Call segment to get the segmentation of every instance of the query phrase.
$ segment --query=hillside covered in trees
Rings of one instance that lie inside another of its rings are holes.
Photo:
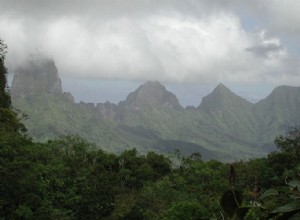
[[[117,104],[108,102],[95,104],[91,103],[75,103],[72,94],[63,91],[57,68],[53,60],[36,57],[16,69],[11,89],[13,107],[28,115],[24,122],[30,135],[37,141],[46,141],[64,135],[79,135],[104,150],[115,153],[120,153],[126,149],[136,148],[138,152],[145,154],[149,151],[167,154],[178,148],[183,155],[188,156],[195,152],[201,152],[203,160],[215,159],[228,162],[240,159],[253,158],[265,156],[276,149],[273,141],[276,136],[285,132],[290,127],[300,124],[299,110],[300,102],[300,87],[284,86],[279,86],[266,98],[254,104],[235,94],[223,84],[219,84],[212,92],[204,98],[199,106],[183,108],[174,94],[170,92],[161,83],[148,81],[129,94],[126,99]]]
[[[99,149],[94,145],[77,136],[66,136],[43,143],[35,142],[26,134],[26,129],[12,108],[9,94],[7,90],[6,73],[4,62],[6,46],[0,40],[0,175],[0,219],[7,219],[184,219],[300,219],[300,184],[299,180],[300,164],[300,132],[299,128],[290,129],[286,135],[276,137],[275,142],[279,151],[269,154],[266,158],[254,159],[247,161],[237,161],[231,164],[223,163],[215,160],[203,161],[200,154],[196,152],[187,158],[176,153],[170,158],[151,151],[144,155],[140,155],[135,149],[126,150],[119,154],[109,153]]]

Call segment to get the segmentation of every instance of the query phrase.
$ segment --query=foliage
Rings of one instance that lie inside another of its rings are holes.
[[[293,188],[292,195],[282,184],[283,179],[270,166],[270,161],[275,162],[272,158],[251,160],[247,162],[238,162],[234,164],[237,177],[235,189],[230,189],[229,176],[230,164],[226,164],[216,161],[203,161],[200,155],[196,154],[190,157],[181,157],[179,166],[172,167],[169,159],[152,151],[145,155],[139,155],[136,149],[126,150],[119,155],[108,153],[98,149],[78,136],[64,136],[46,143],[16,142],[13,146],[7,145],[1,148],[0,167],[1,182],[0,195],[0,215],[5,218],[24,219],[144,219],[216,219],[235,217],[242,219],[263,219],[269,217],[276,218],[288,215],[298,215],[299,207],[297,201],[299,197],[299,183],[295,181],[286,181]],[[271,181],[265,179],[282,179],[279,181]],[[234,207],[229,208],[230,203],[235,203]],[[292,163],[297,163],[295,158]],[[277,155],[286,153],[282,152]]]
[[[147,83],[129,95],[127,99],[117,105],[109,103],[93,105],[93,104],[76,103],[67,95],[60,92],[54,95],[48,92],[49,88],[45,88],[45,92],[40,92],[43,88],[43,82],[35,94],[23,94],[21,90],[32,82],[25,75],[34,71],[30,69],[19,74],[22,78],[17,78],[17,73],[15,76],[19,84],[15,86],[17,93],[22,95],[13,97],[12,101],[15,107],[27,113],[30,117],[24,122],[33,138],[38,141],[44,141],[68,134],[78,134],[106,150],[111,152],[120,153],[125,149],[135,148],[140,152],[145,154],[150,150],[165,153],[173,152],[176,148],[180,149],[183,155],[188,156],[195,152],[200,151],[204,160],[215,159],[225,162],[231,162],[236,160],[266,156],[269,152],[275,150],[272,142],[277,134],[284,132],[287,126],[300,123],[298,107],[300,103],[299,95],[300,89],[296,87],[280,87],[265,99],[255,104],[250,103],[232,92],[223,85],[219,85],[211,94],[206,97],[198,108],[190,109],[181,108],[175,96],[158,83]],[[45,70],[41,67],[36,74]],[[11,91],[15,90],[13,85]]]
[[[7,46],[4,43],[2,39],[0,39],[0,133],[1,137],[0,144],[4,144],[11,141],[22,133],[26,131],[25,126],[21,123],[19,118],[18,118],[16,113],[12,110],[11,104],[11,100],[6,88],[7,86],[7,71],[4,62],[6,51]]]
[[[300,128],[295,127],[291,127],[293,128],[290,128],[286,136],[279,135],[281,136],[276,137],[275,141],[274,141],[275,143],[281,151],[287,152],[293,154],[295,154],[299,159],[300,157]]]
[[[7,46],[1,38],[0,40],[0,90],[1,92],[5,91],[7,83],[6,78],[6,69],[4,65],[5,56],[7,52]]]
[[[168,211],[168,213],[166,215],[165,219],[170,219],[179,220],[183,219],[190,220],[209,219],[210,215],[210,212],[197,201],[184,201],[173,205]]]
[[[272,153],[266,158],[253,159],[248,161],[237,161],[231,165],[214,160],[204,161],[200,153],[194,153],[191,157],[178,156],[175,165],[165,156],[151,151],[141,155],[136,148],[124,150],[118,154],[108,153],[77,135],[62,136],[44,143],[34,142],[24,134],[25,128],[11,107],[9,95],[3,85],[0,94],[0,98],[7,101],[1,102],[0,115],[0,219],[148,219],[242,219],[246,220],[261,219],[300,219],[300,190],[299,173],[300,169],[299,154],[299,128],[292,128],[286,136],[279,136],[274,140],[280,151]],[[4,65],[5,47],[0,40],[1,76],[6,86],[6,71]],[[150,133],[147,129],[142,131],[151,137],[155,137],[155,133]],[[63,108],[67,108],[72,104],[68,103]],[[72,120],[74,127],[77,120]],[[92,128],[86,124],[86,129]],[[58,98],[61,104],[65,103]]]

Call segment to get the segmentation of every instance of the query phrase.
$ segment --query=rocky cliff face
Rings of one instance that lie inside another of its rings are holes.
[[[38,62],[31,62],[16,71],[11,91],[16,98],[12,100],[15,107],[30,115],[29,119],[25,121],[28,130],[37,140],[45,140],[64,134],[78,134],[107,149],[119,151],[134,147],[142,151],[155,150],[166,153],[171,152],[176,148],[187,154],[199,151],[206,158],[212,158],[224,160],[240,159],[262,156],[275,149],[272,142],[277,135],[283,133],[288,126],[299,125],[300,87],[294,87],[282,86],[275,89],[270,96],[255,105],[235,94],[222,84],[218,85],[212,93],[204,97],[200,106],[183,109],[175,95],[168,91],[158,82],[147,82],[128,95],[126,99],[117,105],[109,102],[96,104],[92,103],[75,103],[71,93],[62,93],[60,80],[54,62],[50,60],[42,60]]]
[[[260,141],[269,142],[273,141],[272,136],[276,131],[276,135],[282,134],[286,132],[290,127],[296,127],[300,125],[300,116],[299,112],[300,104],[300,87],[286,86],[280,86],[275,88],[271,94],[264,99],[255,104],[254,108],[254,112],[255,116],[260,122],[260,131],[261,129],[260,137]]]
[[[99,118],[110,119],[116,119],[117,109],[117,105],[114,104],[109,102],[105,102],[107,103],[98,103],[96,106],[96,116],[101,117]]]
[[[148,81],[142,85],[136,90],[128,95],[126,100],[123,102],[121,102],[119,106],[124,107],[130,110],[137,111],[144,108],[159,107],[166,107],[171,109],[175,109],[179,110],[184,108],[180,105],[180,104],[176,96],[172,93],[166,90],[166,89],[163,85],[158,82]]]
[[[252,109],[253,104],[239,96],[235,94],[223,84],[219,84],[214,90],[213,92],[203,98],[201,104],[197,108],[205,112],[207,112],[214,113],[216,110],[221,111],[231,111],[243,108],[241,109]]]
[[[47,93],[51,95],[55,95],[62,94],[62,90],[61,83],[56,66],[53,60],[41,58],[37,60],[31,60],[29,61],[21,67],[17,68],[15,72],[14,78],[12,83],[11,92],[12,97],[23,97],[35,95],[41,93]]]

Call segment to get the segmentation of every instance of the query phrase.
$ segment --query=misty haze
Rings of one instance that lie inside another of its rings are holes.
[[[74,1],[0,0],[0,212],[0,219],[207,219],[300,219],[300,54],[300,2],[293,0],[278,1],[272,0],[241,2],[234,0],[219,1],[193,0],[148,0]]]

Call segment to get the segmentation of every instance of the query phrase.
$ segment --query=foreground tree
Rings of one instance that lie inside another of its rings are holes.
[[[274,141],[278,148],[282,151],[295,154],[299,159],[300,155],[300,128],[298,127],[294,127],[290,128],[286,136],[279,135],[281,136],[276,137],[275,141]]]
[[[10,96],[7,90],[7,70],[4,64],[7,46],[4,43],[2,39],[0,39],[0,134],[2,137],[0,141],[0,144],[2,144],[6,143],[2,141],[8,141],[9,138],[15,134],[19,134],[24,132],[26,131],[25,126],[21,123],[16,114],[13,110],[12,112],[11,100]]]
[[[2,39],[0,39],[0,91],[3,92],[5,90],[6,86],[6,69],[4,65],[5,56],[7,51],[6,52],[7,47],[4,43]]]
[[[25,127],[12,109],[11,102],[7,87],[7,70],[5,66],[6,45],[4,43],[2,39],[0,39],[0,178],[0,217],[4,216],[8,219],[13,219],[17,209],[19,208],[20,202],[23,198],[22,190],[25,189],[19,185],[24,182],[29,170],[28,161],[25,160],[27,146],[32,144],[30,138],[27,137],[24,132],[26,131]],[[26,207],[20,207],[20,211],[30,215]]]

